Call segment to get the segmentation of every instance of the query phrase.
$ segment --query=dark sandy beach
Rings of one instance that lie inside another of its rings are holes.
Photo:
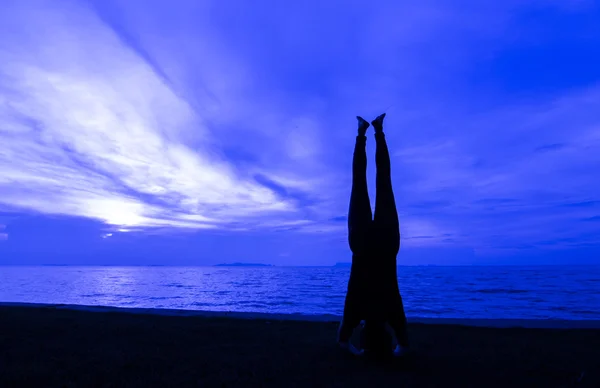
[[[334,342],[338,323],[321,322],[261,320],[132,314],[121,312],[92,312],[33,307],[0,307],[0,387],[147,387],[151,386],[196,387],[270,386],[275,387],[313,386],[318,387],[436,386],[445,387],[600,387],[600,329],[553,329],[489,328],[452,325],[410,324],[410,333],[418,356],[410,363],[396,363],[388,365],[373,365],[341,353]]]

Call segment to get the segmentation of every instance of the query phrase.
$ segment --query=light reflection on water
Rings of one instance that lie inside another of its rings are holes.
[[[164,308],[221,311],[319,314],[341,314],[349,272],[349,268],[323,267],[61,267],[23,267],[0,267],[0,301],[63,304],[99,305],[125,307]],[[545,266],[541,267],[399,267],[399,281],[408,317],[469,318],[513,318],[600,319],[600,267]]]

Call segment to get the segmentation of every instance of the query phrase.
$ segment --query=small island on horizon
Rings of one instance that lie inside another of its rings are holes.
[[[214,266],[223,267],[271,267],[275,266],[271,264],[257,263],[241,263],[238,262],[234,263],[223,263],[214,265]]]

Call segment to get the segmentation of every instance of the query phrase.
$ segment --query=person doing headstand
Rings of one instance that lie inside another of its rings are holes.
[[[392,187],[390,159],[383,128],[384,113],[371,122],[375,130],[376,152],[376,197],[374,218],[372,214],[367,186],[366,173],[367,164],[366,151],[366,131],[370,124],[358,115],[358,133],[355,144],[352,167],[352,185],[348,218],[348,235],[350,248],[353,254],[351,270],[344,307],[343,317],[338,331],[338,343],[344,348],[357,355],[365,355],[380,358],[394,355],[401,356],[408,353],[409,346],[404,308],[398,285],[396,257],[399,251],[400,243],[399,221]],[[361,344],[358,350],[350,342],[354,329],[364,320],[364,326],[361,331]]]

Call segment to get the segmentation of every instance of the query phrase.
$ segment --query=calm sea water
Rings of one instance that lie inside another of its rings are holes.
[[[316,314],[334,314],[341,315],[349,272],[349,268],[327,267],[61,267],[19,267],[0,267],[0,301],[114,306],[123,307],[164,308],[223,311]],[[600,319],[600,267],[579,266],[507,267],[424,267],[399,267],[399,281],[408,317],[471,318],[510,318],[521,319],[544,318],[567,319]]]

